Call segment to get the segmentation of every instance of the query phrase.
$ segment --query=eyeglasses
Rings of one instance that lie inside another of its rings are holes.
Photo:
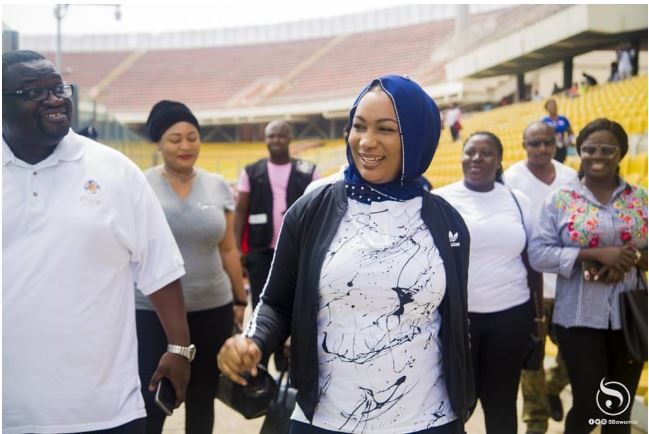
[[[73,86],[60,84],[49,88],[29,88],[6,92],[1,93],[4,96],[17,96],[26,97],[32,101],[41,102],[47,99],[52,92],[57,98],[70,98],[73,93]]]
[[[614,156],[620,149],[619,147],[612,145],[607,145],[603,144],[599,145],[592,144],[582,145],[580,151],[581,155],[590,156],[594,156],[599,149],[600,156],[609,158]]]
[[[525,144],[533,148],[537,148],[541,146],[541,144],[543,144],[547,147],[556,144],[556,140],[553,136],[552,138],[540,139],[525,141]]]

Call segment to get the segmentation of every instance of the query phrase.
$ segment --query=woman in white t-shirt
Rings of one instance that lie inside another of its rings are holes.
[[[529,346],[533,322],[533,311],[528,284],[528,271],[521,257],[531,232],[532,217],[529,213],[530,201],[522,192],[510,190],[501,183],[503,148],[497,136],[487,132],[479,132],[471,135],[464,144],[462,158],[463,180],[434,191],[457,209],[465,220],[471,236],[468,284],[468,305],[476,394],[484,409],[487,434],[515,434],[517,430],[516,399],[519,380],[524,358]]]

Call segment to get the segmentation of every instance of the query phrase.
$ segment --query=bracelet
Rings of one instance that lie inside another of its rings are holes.
[[[246,301],[240,301],[235,299],[233,302],[234,306],[246,307],[248,306],[248,302]]]

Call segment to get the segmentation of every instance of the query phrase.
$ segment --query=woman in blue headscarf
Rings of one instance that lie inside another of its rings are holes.
[[[462,219],[448,203],[422,189],[420,178],[431,162],[440,136],[440,115],[434,102],[414,81],[402,76],[383,76],[372,81],[358,96],[349,114],[351,128],[347,142],[348,167],[343,180],[319,188],[301,198],[286,212],[270,275],[246,333],[229,339],[221,350],[217,361],[222,372],[234,381],[245,386],[244,372],[254,375],[261,356],[291,335],[291,382],[298,389],[297,404],[291,418],[290,433],[370,432],[375,433],[459,433],[474,401],[467,318],[467,264],[470,237]]]

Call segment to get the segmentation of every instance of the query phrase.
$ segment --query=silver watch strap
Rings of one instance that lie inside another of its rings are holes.
[[[187,360],[191,362],[193,358],[193,353],[192,355],[191,347],[186,347],[178,345],[172,344],[168,344],[167,348],[167,352],[180,355],[186,358],[187,358]]]

